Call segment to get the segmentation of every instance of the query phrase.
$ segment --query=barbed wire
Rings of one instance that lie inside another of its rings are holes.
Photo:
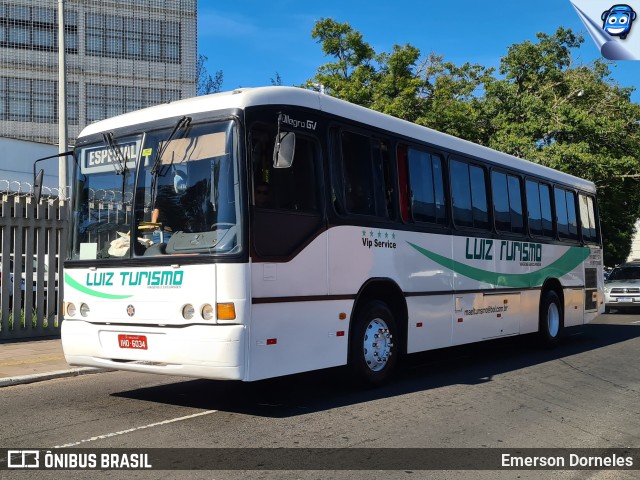
[[[0,195],[6,195],[16,197],[34,197],[34,187],[31,182],[0,179]],[[69,199],[71,191],[69,185],[65,188],[62,195],[60,195],[60,189],[56,187],[52,187],[42,186],[42,197],[47,198],[56,197],[62,199]]]
[[[122,192],[110,189],[94,189],[88,188],[88,200],[91,202],[103,202],[107,204],[114,204],[131,205],[133,200],[134,192]],[[34,197],[34,188],[31,182],[0,179],[0,195],[6,195],[21,198]],[[71,199],[71,187],[67,186],[64,190],[64,194],[61,198],[59,188],[43,186],[41,196],[47,199],[52,199],[59,198],[65,200]]]

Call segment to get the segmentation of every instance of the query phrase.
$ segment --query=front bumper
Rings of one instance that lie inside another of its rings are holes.
[[[613,308],[619,307],[621,308],[636,307],[640,308],[640,295],[621,295],[617,294],[613,295],[605,293],[605,303],[606,307]]]
[[[224,380],[244,380],[245,325],[195,325],[178,328],[150,326],[120,326],[116,324],[94,324],[80,320],[65,320],[61,324],[62,344],[66,360],[70,365],[98,367],[139,372]],[[147,349],[120,348],[117,336],[122,334],[144,336],[147,340]]]

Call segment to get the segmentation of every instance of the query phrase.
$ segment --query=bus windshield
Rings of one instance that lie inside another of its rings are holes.
[[[78,148],[76,152],[78,162],[74,183],[74,214],[71,255],[72,260],[125,259],[141,256],[186,254],[234,254],[239,252],[240,198],[238,177],[237,142],[234,121],[229,121],[192,125],[188,117],[183,117],[171,128],[143,131],[135,135],[114,138],[112,134],[103,134],[104,141]]]

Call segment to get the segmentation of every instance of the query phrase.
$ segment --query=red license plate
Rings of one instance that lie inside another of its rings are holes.
[[[129,335],[119,334],[118,337],[118,343],[120,348],[141,349],[148,350],[147,337],[142,335]]]

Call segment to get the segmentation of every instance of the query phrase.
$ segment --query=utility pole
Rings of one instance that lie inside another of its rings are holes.
[[[68,150],[67,141],[67,121],[66,108],[67,104],[66,99],[66,59],[64,9],[64,0],[58,0],[58,56],[59,60],[58,83],[58,131],[59,153],[63,153]],[[67,178],[66,157],[59,157],[58,175],[59,179],[59,200],[66,200]]]

